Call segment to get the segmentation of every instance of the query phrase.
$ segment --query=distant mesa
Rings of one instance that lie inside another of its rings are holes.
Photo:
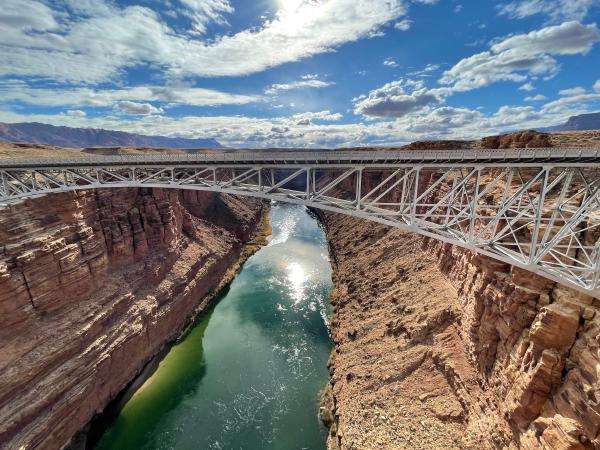
[[[72,148],[97,147],[133,147],[174,148],[180,149],[189,148],[224,148],[216,139],[193,139],[159,136],[149,136],[123,132],[100,129],[76,128],[56,126],[40,123],[0,123],[0,141],[20,142],[51,145]]]
[[[550,127],[542,128],[538,128],[538,131],[579,131],[596,130],[600,129],[600,111],[595,113],[581,114],[582,115],[573,116],[568,119],[566,123]]]

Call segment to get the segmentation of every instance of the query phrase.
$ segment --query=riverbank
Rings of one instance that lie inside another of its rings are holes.
[[[71,443],[66,450],[76,450],[93,449],[103,434],[130,399],[140,391],[156,372],[161,362],[168,354],[171,347],[186,337],[193,329],[199,317],[209,309],[218,297],[222,295],[238,274],[246,261],[267,244],[272,232],[272,228],[269,216],[270,207],[265,207],[262,212],[261,218],[248,242],[243,243],[240,255],[236,262],[230,266],[218,284],[200,300],[195,310],[189,318],[187,323],[176,338],[164,344],[160,350],[145,366],[140,372],[106,407],[104,411],[100,413],[73,438]]]
[[[331,296],[334,311],[331,326],[334,348],[329,364],[331,380],[322,400],[322,417],[329,427],[328,449],[490,449],[503,448],[579,450],[598,448],[597,432],[600,422],[593,387],[598,385],[598,363],[599,301],[529,273],[448,245],[363,220],[332,214],[324,214],[333,263],[335,288]]]
[[[187,194],[159,189],[117,189],[64,194],[32,200],[4,209],[0,218],[0,235],[5,246],[0,261],[0,331],[3,351],[0,358],[0,440],[7,448],[60,449],[120,392],[164,346],[178,336],[194,314],[231,278],[244,260],[263,243],[267,230],[264,205],[261,201],[202,193]],[[227,215],[227,224],[221,225],[214,211]]]
[[[330,268],[324,234],[317,221],[300,206],[275,203],[271,209],[273,233],[269,242],[249,258],[231,284],[227,286],[169,350],[155,372],[122,408],[98,443],[97,450],[144,448],[254,448],[278,450],[284,448],[324,448],[327,434],[318,417],[318,393],[329,377],[325,364],[332,348],[327,326],[329,319]]]
[[[419,237],[386,226],[345,216],[325,213],[323,218],[330,247],[335,287],[331,295],[333,314],[330,327],[335,347],[329,362],[331,381],[323,396],[321,416],[330,428],[328,449],[437,449],[462,448],[466,416],[454,383],[458,378],[471,383],[475,379],[470,371],[460,337],[455,328],[457,293],[437,270],[434,258],[419,251]]]

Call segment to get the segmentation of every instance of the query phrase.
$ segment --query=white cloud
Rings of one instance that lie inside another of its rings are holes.
[[[584,19],[591,8],[598,5],[598,0],[517,0],[507,3],[503,3],[498,6],[499,13],[513,18],[520,19],[526,18],[534,15],[541,14],[547,15],[551,21],[556,22],[564,20],[576,20],[580,21]]]
[[[223,25],[228,24],[224,17],[224,14],[233,13],[234,9],[228,0],[180,0],[180,2],[183,6],[182,12],[192,20],[195,32],[202,34],[206,32],[206,28],[209,23],[214,22]]]
[[[164,23],[158,14],[147,8],[139,6],[117,7],[99,0],[88,8],[88,15],[83,18],[50,10],[41,3],[31,0],[24,7],[23,0],[4,0],[2,9],[19,11],[22,16],[16,24],[10,27],[0,26],[0,40],[3,56],[0,60],[0,74],[10,75],[44,77],[59,81],[97,83],[116,79],[124,69],[144,65],[160,68],[171,78],[190,76],[234,76],[254,73],[289,62],[296,61],[321,53],[334,50],[339,45],[365,37],[377,30],[383,25],[405,14],[406,7],[402,0],[372,0],[368,2],[351,0],[332,0],[325,2],[303,2],[292,11],[288,9],[280,10],[275,17],[256,29],[248,29],[235,34],[218,37],[213,41],[204,41],[177,33]],[[222,3],[222,7],[210,11],[228,11],[223,7],[227,2],[207,1],[205,5]],[[56,30],[59,16],[63,24],[60,33]]]
[[[158,108],[148,103],[140,103],[129,101],[120,101],[115,104],[115,109],[119,112],[128,115],[144,115],[159,114],[164,112],[162,108]]]
[[[383,65],[387,67],[398,67],[398,65],[396,61],[392,58],[386,58],[388,59],[384,60]]]
[[[81,117],[64,114],[46,115],[25,115],[0,109],[0,122],[12,122],[35,121],[53,124],[79,127],[112,129],[142,134],[199,138],[214,138],[226,145],[234,147],[326,147],[400,143],[426,139],[469,139],[519,129],[544,127],[564,122],[570,116],[590,112],[583,102],[538,109],[531,106],[518,107],[502,106],[495,113],[487,114],[477,110],[450,107],[426,108],[394,119],[364,123],[314,123],[313,120],[334,121],[339,115],[326,112],[309,113],[271,119],[236,116],[234,121],[231,116],[191,116],[174,118],[158,115],[127,117],[106,115],[91,117]],[[597,102],[600,94],[593,94]],[[331,114],[331,120],[326,119]]]
[[[583,25],[577,22],[566,22],[560,25],[547,27],[527,34],[515,35],[507,38],[492,45],[489,51],[482,52],[462,60],[444,73],[440,82],[451,86],[453,91],[467,91],[483,87],[499,81],[508,81],[521,82],[526,80],[528,75],[552,75],[557,73],[559,69],[558,63],[553,56],[558,55],[567,55],[586,54],[600,38],[600,34],[595,24]]]
[[[413,23],[413,21],[409,19],[405,19],[396,23],[394,26],[395,29],[402,31],[409,31]]]
[[[385,32],[384,32],[380,30],[374,30],[367,35],[367,37],[371,39],[372,38],[382,37],[385,36]]]
[[[435,64],[427,64],[423,69],[416,71],[407,73],[408,76],[414,76],[423,77],[430,76],[430,73],[435,71],[439,69],[441,65]]]
[[[305,88],[325,88],[331,86],[335,84],[334,82],[330,82],[317,79],[317,75],[307,74],[309,75],[302,76],[300,80],[295,81],[287,83],[276,84],[272,84],[269,88],[265,90],[265,94],[270,95],[277,95],[279,92]]]
[[[343,117],[343,115],[339,113],[332,113],[328,110],[317,112],[309,112],[296,114],[292,116],[292,120],[298,125],[311,125],[315,119],[316,120],[330,122],[340,121]]]
[[[402,124],[402,128],[408,132],[419,135],[438,136],[445,136],[454,133],[459,130],[470,124],[480,120],[484,117],[482,113],[478,111],[465,108],[445,107],[440,107],[424,114],[417,115],[413,117],[406,117],[397,124]]]
[[[524,100],[528,102],[534,102],[547,100],[547,97],[541,94],[538,94],[538,95],[526,97],[525,98]]]
[[[463,5],[459,4],[455,6],[454,11],[456,13],[458,13],[462,11],[463,9]]]
[[[534,31],[527,34],[515,35],[493,45],[491,50],[495,53],[498,53],[520,49],[527,54],[541,54],[546,53],[560,55],[568,55],[585,54],[591,50],[594,44],[600,40],[600,34],[595,24],[585,25],[575,21],[572,21]]]
[[[67,110],[66,113],[68,116],[77,117],[86,117],[87,114],[83,111],[81,110]]]
[[[559,91],[559,95],[564,96],[566,96],[581,95],[586,93],[586,89],[582,87],[577,87],[573,88],[565,89]]]
[[[563,111],[567,107],[574,105],[581,106],[587,103],[597,102],[600,101],[600,93],[583,93],[574,95],[564,96],[554,101],[548,103],[543,106],[543,110],[547,112],[559,112]]]
[[[210,106],[230,104],[246,104],[260,101],[261,97],[234,94],[208,89],[190,87],[185,85],[157,86],[153,85],[112,89],[94,89],[85,87],[65,88],[32,88],[26,83],[20,80],[5,80],[0,82],[0,101],[5,103],[17,101],[28,104],[42,106],[84,106],[109,107],[118,101],[157,102],[172,104],[182,104],[196,106]]]
[[[441,96],[434,92],[425,88],[421,81],[404,80],[400,80],[385,84],[380,88],[370,92],[368,96],[355,99],[355,113],[371,117],[402,117],[408,114],[425,109],[429,105],[434,105],[439,104],[443,101]],[[407,88],[411,90],[409,94]]]
[[[556,55],[586,54],[600,37],[596,26],[571,22],[526,34],[511,36],[492,43],[487,51],[463,60],[442,75],[448,87],[430,89],[422,81],[396,80],[353,100],[355,112],[366,117],[385,117],[363,123],[342,123],[343,114],[327,111],[308,112],[270,119],[239,116],[207,116],[167,117],[159,113],[173,104],[201,106],[225,104],[244,104],[266,100],[263,96],[233,94],[174,83],[189,76],[229,76],[249,74],[332,50],[345,43],[380,34],[383,25],[389,23],[401,30],[409,29],[412,22],[405,17],[408,0],[357,0],[297,1],[291,15],[289,8],[281,10],[257,27],[207,40],[201,34],[213,25],[226,26],[226,18],[232,11],[229,0],[171,0],[177,15],[188,17],[194,26],[191,30],[174,30],[164,20],[164,16],[142,6],[117,7],[115,2],[99,0],[60,0],[69,7],[65,13],[49,9],[59,1],[4,0],[0,18],[0,75],[16,75],[13,80],[3,79],[0,87],[0,120],[16,122],[33,120],[64,125],[113,129],[140,133],[192,137],[213,137],[230,146],[316,146],[395,142],[432,138],[469,138],[512,129],[552,125],[571,115],[583,112],[600,97],[600,79],[595,86],[595,92],[577,92],[537,108],[530,106],[503,106],[490,115],[481,111],[442,105],[447,97],[458,91],[472,89],[503,80],[512,80],[528,86],[533,76],[552,76],[560,70]],[[117,82],[128,68],[145,69],[168,82],[149,86],[125,87]],[[271,86],[266,90],[271,94],[301,88],[324,88],[334,83],[321,80],[317,74],[308,74],[298,79]],[[26,115],[1,109],[14,104],[64,107],[64,113],[49,115]],[[19,80],[19,76],[52,79],[59,87],[34,88]],[[422,77],[435,72],[440,67],[430,64],[411,75]],[[84,114],[88,107],[112,108],[101,114]],[[525,100],[542,102],[544,96],[538,95]],[[105,81],[102,89],[91,86]],[[60,82],[72,82],[61,89]],[[436,3],[431,0],[423,0],[419,3]]]
[[[522,85],[517,89],[521,90],[526,91],[531,91],[535,89],[535,88],[531,82],[529,82]]]
[[[0,24],[7,32],[21,30],[27,30],[50,31],[59,29],[59,25],[52,10],[44,4],[36,1],[22,0],[5,0],[0,11]]]

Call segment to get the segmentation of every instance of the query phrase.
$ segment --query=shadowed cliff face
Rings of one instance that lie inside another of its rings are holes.
[[[0,439],[3,448],[60,448],[117,394],[166,343],[177,335],[206,295],[222,281],[240,257],[243,243],[252,237],[262,217],[263,204],[258,201],[205,193],[183,200],[182,194],[174,190],[140,189],[112,189],[61,194],[32,200],[1,210],[0,219]],[[227,227],[218,224],[218,213],[227,218]]]

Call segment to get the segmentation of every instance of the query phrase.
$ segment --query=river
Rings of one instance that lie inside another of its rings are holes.
[[[98,442],[96,450],[171,449],[248,449],[252,450],[325,449],[326,433],[318,418],[319,393],[328,381],[327,359],[332,348],[327,326],[330,312],[328,296],[332,286],[326,239],[318,221],[303,207],[277,203],[270,209],[273,234],[268,244],[251,257],[231,284],[207,312],[202,314],[179,341],[172,346],[154,373],[125,405]]]

